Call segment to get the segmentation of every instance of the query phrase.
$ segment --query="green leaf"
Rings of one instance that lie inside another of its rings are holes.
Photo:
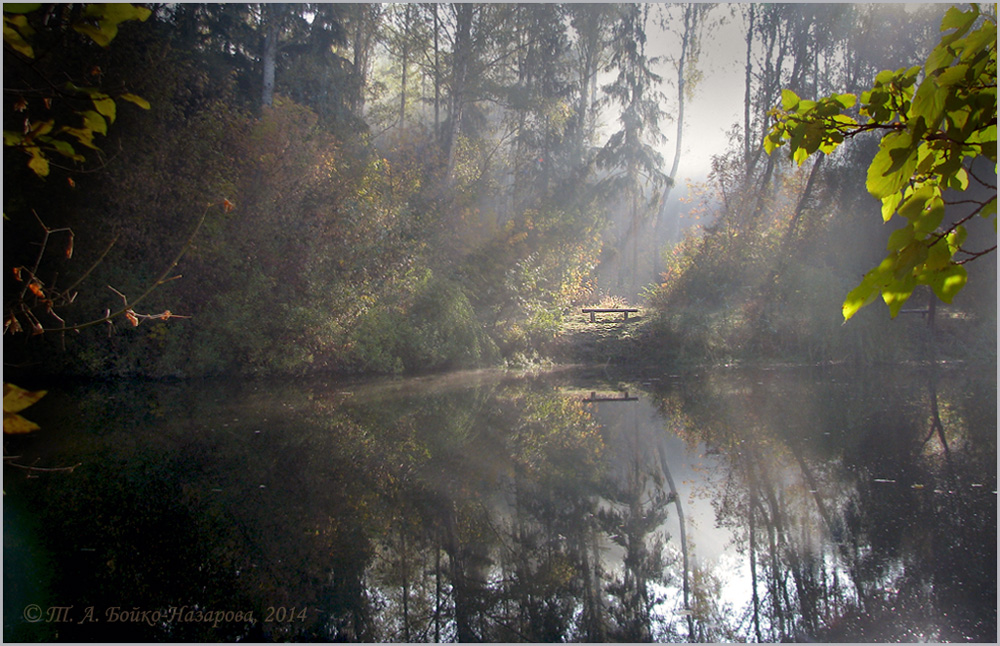
[[[99,26],[83,23],[73,25],[74,30],[89,37],[100,46],[107,47],[110,43],[117,33],[117,26],[114,26],[113,32],[110,30],[106,31]]]
[[[880,147],[868,169],[866,187],[872,195],[880,199],[898,191],[908,182],[916,165],[917,159],[916,150],[911,148],[911,135],[907,132],[893,132],[883,137]]]
[[[959,224],[947,237],[947,243],[952,254],[956,253],[964,243],[967,237],[967,231],[965,227]]]
[[[37,424],[24,418],[17,413],[34,404],[48,393],[45,391],[28,391],[13,384],[4,382],[3,394],[4,434],[18,434],[31,432],[40,428]]]
[[[920,85],[914,96],[910,109],[910,115],[914,118],[922,117],[928,130],[936,129],[944,114],[946,98],[948,94],[948,89],[939,87],[933,78],[927,78]]]
[[[939,87],[948,87],[964,80],[969,69],[969,65],[960,63],[946,69],[934,79],[934,80]]]
[[[914,231],[912,223],[892,232],[889,237],[887,245],[887,250],[892,251],[898,251],[913,241],[914,237]]]
[[[934,196],[935,192],[934,187],[930,185],[924,185],[917,190],[907,199],[903,203],[898,210],[900,215],[912,221],[916,219],[926,206],[927,202]]]
[[[3,12],[15,14],[24,14],[29,13],[38,9],[41,7],[41,3],[3,3]]]
[[[967,282],[967,272],[962,265],[952,265],[935,273],[930,282],[931,287],[940,300],[946,303],[951,303],[955,295],[964,287]]]
[[[874,301],[878,293],[878,288],[868,284],[863,279],[862,283],[850,291],[846,297],[842,306],[842,314],[845,322],[851,318],[862,308]]]
[[[894,280],[882,289],[882,296],[883,300],[889,308],[891,317],[895,318],[904,304],[910,297],[917,284],[916,279],[912,276],[908,276],[900,280]]]
[[[782,106],[785,111],[788,112],[794,111],[798,105],[800,100],[796,93],[788,89],[783,89],[781,94],[782,102]]]
[[[851,318],[862,308],[873,302],[878,295],[883,285],[887,284],[892,278],[892,274],[895,264],[895,253],[884,259],[879,266],[866,273],[860,284],[849,292],[842,306],[842,312],[845,322]]]
[[[955,174],[948,178],[947,187],[953,190],[963,191],[967,189],[969,185],[968,173],[965,168],[959,168]]]
[[[920,212],[914,222],[914,226],[915,232],[923,237],[935,231],[942,221],[945,213],[945,208],[943,200],[939,197],[934,197],[929,200],[927,209]]]
[[[59,153],[69,158],[81,162],[86,160],[82,155],[78,154],[70,143],[62,140],[45,138],[45,143],[49,144]]]
[[[851,109],[857,102],[857,97],[855,94],[845,93],[843,94],[836,94],[831,97],[833,100],[840,104],[841,107],[845,109]]]
[[[969,28],[976,18],[979,13],[971,11],[965,12],[953,6],[948,9],[941,22],[940,31],[945,31],[951,29],[965,30]]]
[[[120,99],[133,103],[144,109],[149,110],[151,107],[150,103],[145,99],[139,96],[130,93],[126,93],[119,96]]]
[[[924,264],[928,256],[928,249],[922,241],[915,241],[907,245],[896,254],[890,254],[886,259],[894,261],[894,270],[892,276],[892,280],[901,280],[908,276],[913,275],[915,269]]]
[[[3,133],[4,145],[9,146],[16,146],[21,144],[24,139],[24,132],[9,130],[4,130]]]
[[[77,139],[83,145],[95,150],[100,150],[93,142],[94,131],[90,129],[82,128],[63,127],[60,131],[71,135]]]
[[[105,94],[102,98],[93,98],[93,103],[97,112],[107,118],[109,123],[113,123],[116,117],[116,102]]]
[[[96,25],[91,22],[78,23],[73,25],[74,30],[88,36],[102,47],[107,47],[117,35],[120,23],[130,20],[137,20],[144,21],[151,15],[151,11],[144,7],[139,7],[126,3],[97,3],[88,5],[84,13],[85,17],[97,21]]]
[[[40,177],[47,177],[50,171],[49,163],[39,147],[35,146],[31,146],[24,149],[31,157],[27,165]]]
[[[949,265],[951,262],[953,254],[946,238],[941,238],[929,247],[928,251],[928,255],[921,272],[921,278],[922,282],[926,281],[923,275],[927,270],[933,271],[937,271]]]
[[[763,144],[766,154],[770,155],[774,150],[782,144],[780,133],[773,130],[763,139]]]
[[[979,215],[984,218],[990,217],[991,215],[995,216],[997,212],[997,198],[995,197],[985,204]]]
[[[105,135],[107,134],[107,123],[102,115],[94,111],[84,111],[79,113],[83,120],[83,128],[91,130],[94,132]]]
[[[48,120],[46,121],[39,121],[31,122],[29,131],[25,136],[23,143],[28,144],[35,140],[37,137],[47,135],[53,128],[55,123],[54,120]]]
[[[21,32],[26,30],[30,30],[24,17],[19,15],[12,19],[3,15],[3,36],[4,42],[17,52],[29,58],[34,58],[34,54],[32,46],[27,42]]]
[[[895,77],[895,73],[890,70],[881,70],[876,76],[874,83],[876,87],[888,84],[892,82]]]
[[[817,105],[817,101],[807,100],[800,100],[797,106],[796,111],[800,114],[805,114],[812,111]]]
[[[884,222],[888,222],[896,212],[896,209],[902,199],[901,193],[896,192],[882,198],[881,214]]]

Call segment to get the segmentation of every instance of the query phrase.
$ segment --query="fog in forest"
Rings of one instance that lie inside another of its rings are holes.
[[[5,586],[4,637],[12,640],[686,641],[988,640],[995,633],[996,401],[996,4],[422,3],[4,4],[4,12],[4,364]],[[216,626],[126,620],[57,631],[46,609],[72,605],[104,612],[115,604],[161,613],[172,607],[281,613],[280,627],[253,622]],[[181,537],[201,544],[195,552],[153,557],[148,536],[176,529],[160,546],[173,554]],[[940,552],[948,568],[923,562]]]

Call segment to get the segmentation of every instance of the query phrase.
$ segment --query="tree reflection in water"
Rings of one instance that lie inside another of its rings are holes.
[[[996,376],[963,371],[856,374],[778,370],[710,372],[698,377],[627,385],[640,401],[584,402],[590,392],[617,389],[574,374],[551,377],[458,376],[361,384],[230,384],[107,386],[52,393],[45,442],[15,437],[7,449],[48,463],[85,462],[75,473],[28,480],[5,471],[5,563],[24,563],[5,570],[5,639],[116,640],[579,641],[992,640],[996,632]],[[181,606],[252,611],[258,622],[211,625],[177,622],[31,624],[20,619],[27,603],[155,610]],[[269,608],[308,609],[294,619],[264,623]]]

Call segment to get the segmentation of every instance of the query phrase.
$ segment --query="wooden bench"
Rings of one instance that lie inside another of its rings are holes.
[[[583,308],[581,312],[590,314],[590,322],[596,322],[595,317],[595,313],[622,313],[624,317],[623,320],[627,322],[629,313],[638,313],[640,310],[633,308]]]
[[[625,390],[621,396],[614,397],[608,396],[598,396],[596,391],[591,391],[590,396],[581,401],[591,403],[597,402],[636,401],[640,399],[636,396],[630,396],[629,391]]]

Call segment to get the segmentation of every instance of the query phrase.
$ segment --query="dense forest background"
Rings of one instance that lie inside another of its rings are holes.
[[[525,4],[194,4],[150,5],[147,19],[122,21],[106,47],[78,26],[84,5],[47,5],[21,15],[32,39],[31,56],[4,43],[4,129],[18,133],[30,119],[74,120],[97,90],[122,100],[97,134],[92,150],[52,159],[41,176],[36,157],[4,149],[5,367],[64,374],[181,377],[231,373],[392,372],[538,362],[559,335],[566,316],[584,304],[640,301],[647,307],[626,355],[685,364],[761,361],[803,362],[904,360],[927,356],[996,361],[996,261],[993,253],[968,264],[969,286],[933,316],[890,316],[879,303],[842,325],[841,302],[863,273],[883,256],[888,233],[864,179],[879,138],[859,136],[833,154],[797,165],[761,146],[784,88],[804,97],[868,90],[878,71],[920,65],[936,43],[946,5],[761,4],[752,5]],[[711,172],[686,182],[677,165],[699,133],[685,128],[684,109],[712,70],[706,63],[720,25],[737,26],[745,41],[744,82],[731,93],[745,107],[724,148],[711,152]],[[970,247],[996,245],[992,224],[970,223]],[[669,39],[668,56],[653,57],[651,39]],[[913,294],[912,309],[927,309],[930,290]],[[979,172],[995,189],[995,166]]]

